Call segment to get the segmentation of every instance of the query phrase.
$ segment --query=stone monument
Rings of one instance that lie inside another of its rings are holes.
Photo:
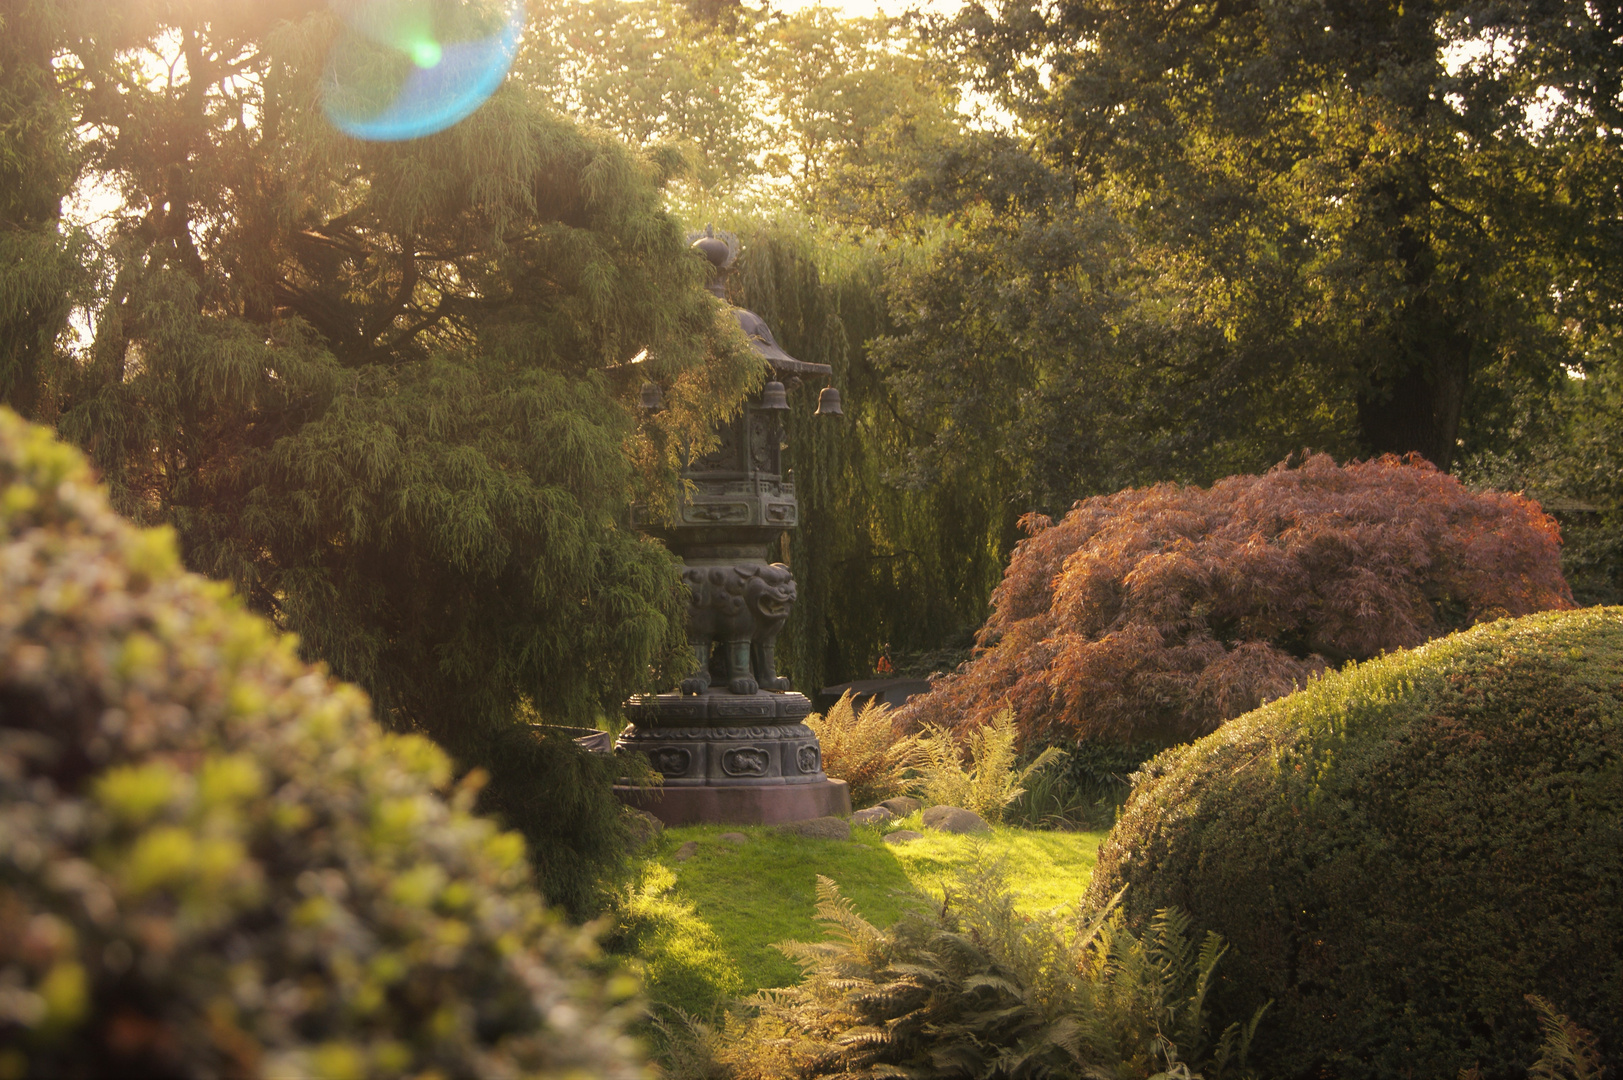
[[[772,559],[787,531],[797,525],[798,511],[793,482],[782,473],[783,415],[789,407],[785,380],[797,385],[803,375],[832,376],[830,366],[798,361],[778,346],[765,322],[752,312],[733,307],[741,327],[771,373],[758,401],[749,402],[721,429],[718,448],[687,463],[671,522],[655,521],[643,507],[633,507],[633,525],[663,540],[684,562],[683,578],[689,590],[688,637],[693,652],[694,668],[672,692],[634,697],[625,706],[630,721],[616,745],[641,751],[664,777],[662,789],[616,788],[619,797],[673,825],[708,822],[766,824],[850,813],[848,785],[825,776],[817,736],[803,722],[812,704],[775,670],[774,646],[797,594],[790,567]],[[723,299],[735,249],[709,228],[692,246],[712,263],[711,291]],[[818,415],[840,414],[839,392],[830,385],[820,394]],[[662,392],[655,383],[643,387],[643,406],[658,408]]]

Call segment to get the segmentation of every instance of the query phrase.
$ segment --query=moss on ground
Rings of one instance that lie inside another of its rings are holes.
[[[696,826],[668,830],[642,855],[636,880],[621,904],[613,945],[641,963],[652,1000],[704,1018],[731,999],[796,981],[800,969],[772,946],[779,941],[820,939],[823,930],[814,922],[816,876],[832,877],[865,918],[886,927],[910,904],[940,898],[941,881],[954,869],[975,861],[1002,860],[1021,910],[1033,915],[1078,901],[1087,885],[1103,832],[1071,833],[999,828],[981,838],[927,832],[923,839],[900,845],[884,844],[880,830],[854,827],[852,841],[817,840],[780,834],[768,827]],[[678,863],[676,853],[689,840],[699,845],[692,857]],[[917,815],[892,826],[922,831]],[[729,831],[746,835],[741,845],[720,838]]]

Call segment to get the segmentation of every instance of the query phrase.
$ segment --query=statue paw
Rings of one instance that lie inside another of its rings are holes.
[[[779,676],[775,676],[762,682],[763,688],[774,691],[783,692],[788,692],[791,688],[791,683],[789,677]]]
[[[700,673],[684,678],[679,688],[682,694],[703,694],[708,690],[710,681],[707,673]]]
[[[735,694],[746,695],[755,694],[759,688],[755,679],[747,676],[740,676],[731,680],[729,684],[730,691]]]

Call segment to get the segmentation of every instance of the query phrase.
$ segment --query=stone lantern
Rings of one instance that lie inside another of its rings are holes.
[[[692,672],[671,692],[633,697],[625,706],[629,722],[616,745],[643,753],[664,777],[662,789],[616,788],[621,798],[673,825],[706,822],[763,824],[850,813],[848,785],[823,773],[819,740],[803,722],[812,707],[775,669],[774,644],[797,595],[790,567],[773,559],[788,531],[799,524],[793,481],[782,474],[783,415],[790,407],[785,383],[798,384],[803,376],[832,377],[830,366],[800,361],[785,353],[759,315],[733,306],[732,312],[771,374],[760,395],[720,429],[718,447],[686,465],[671,522],[656,521],[641,507],[633,507],[633,525],[659,538],[682,559],[689,596],[688,637],[694,655]],[[709,228],[692,246],[712,263],[711,291],[723,299],[735,251]],[[839,392],[829,385],[820,396],[818,415],[840,414]],[[659,408],[660,389],[649,383],[641,396],[645,407]]]

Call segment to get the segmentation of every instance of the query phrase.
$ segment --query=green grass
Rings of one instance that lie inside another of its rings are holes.
[[[625,896],[610,946],[640,963],[651,999],[706,1017],[730,999],[798,980],[799,968],[771,946],[778,941],[820,939],[822,929],[814,922],[815,882],[819,874],[832,878],[865,918],[883,927],[896,919],[908,903],[940,898],[942,882],[957,868],[976,860],[1001,859],[1021,910],[1033,914],[1076,902],[1086,887],[1103,832],[1052,832],[998,827],[990,837],[962,837],[923,830],[916,815],[894,826],[926,832],[924,839],[901,845],[885,845],[878,830],[854,827],[852,841],[826,841],[781,835],[766,827],[702,826],[670,829],[641,856],[637,878]],[[689,840],[698,842],[698,852],[684,863],[675,861],[676,850]],[[718,839],[723,832],[743,832],[749,840],[740,846]]]

